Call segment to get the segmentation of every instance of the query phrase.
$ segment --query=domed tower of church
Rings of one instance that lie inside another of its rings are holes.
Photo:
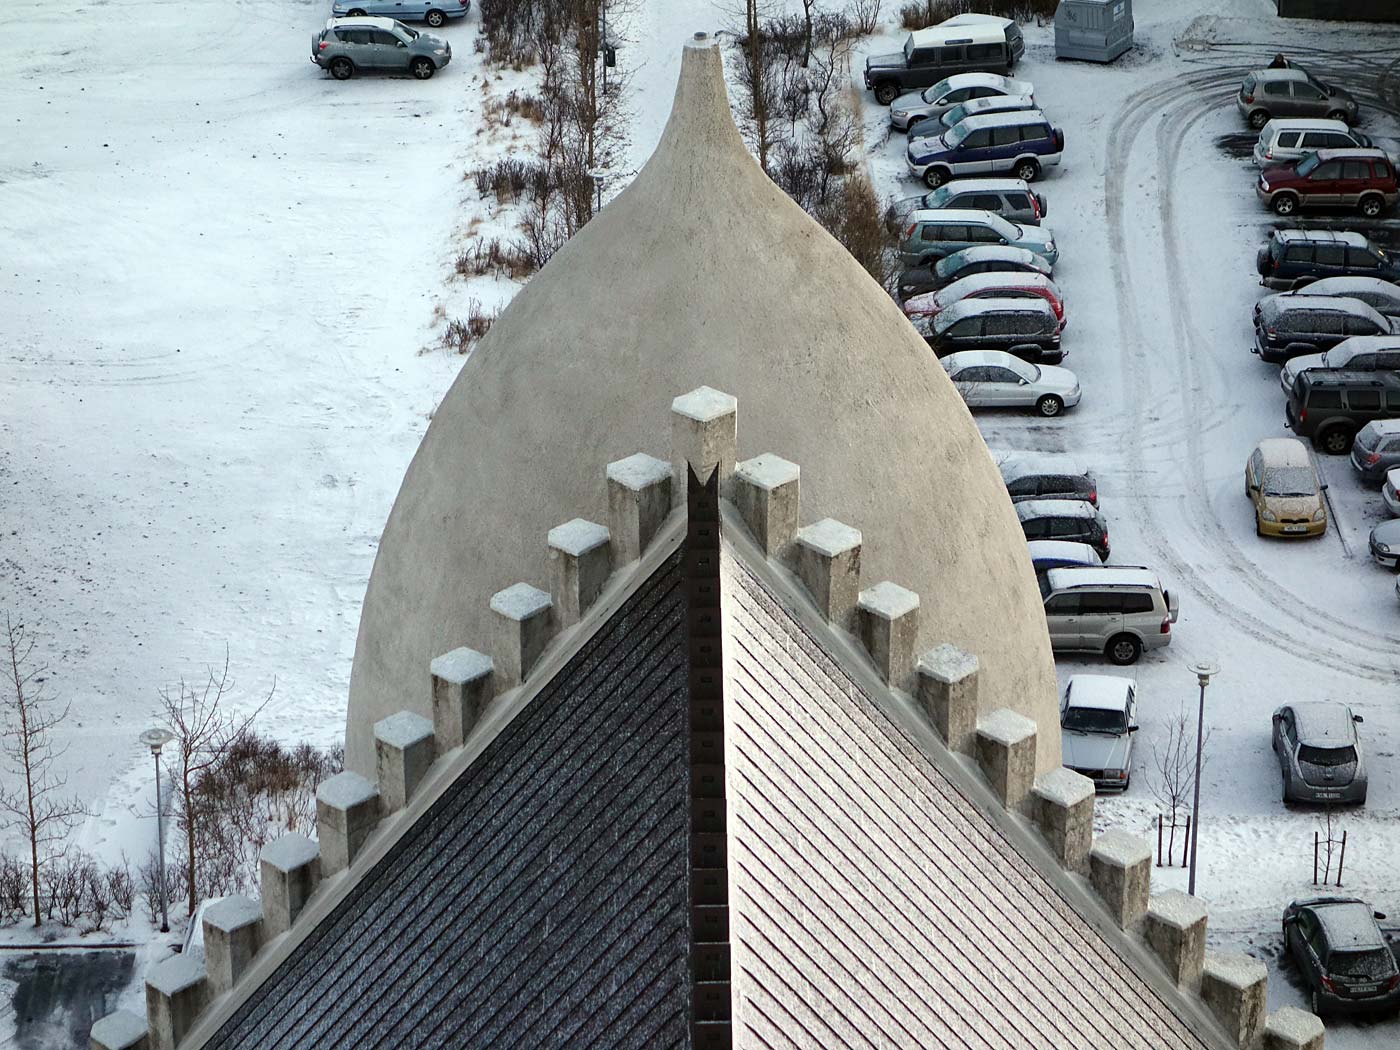
[[[1207,951],[1203,904],[1175,890],[1152,895],[1150,846],[1119,830],[1094,834],[1094,783],[1061,766],[1053,669],[1033,575],[1008,498],[970,417],[927,349],[877,285],[749,159],[730,117],[718,48],[702,35],[686,45],[672,118],[652,161],[520,294],[461,372],[414,459],[384,535],[362,620],[348,726],[350,767],[317,787],[317,835],[289,834],[262,849],[260,898],[228,897],[201,910],[203,942],[147,971],[145,1016],[117,1011],[92,1026],[93,1050],[796,1050],[1120,1048],[1128,1050],[1322,1049],[1321,1022],[1290,1007],[1265,1017],[1267,968],[1246,954]]]
[[[518,580],[540,579],[543,532],[574,515],[603,522],[607,496],[596,483],[596,468],[643,449],[664,458],[670,398],[706,384],[742,403],[741,444],[801,462],[803,506],[860,529],[864,577],[897,580],[920,595],[919,651],[950,641],[978,654],[981,709],[1011,708],[1035,720],[1044,736],[1041,769],[1058,764],[1056,690],[1047,631],[1029,556],[1004,486],[965,405],[930,351],[890,298],[831,236],[769,180],[750,156],[732,120],[717,48],[710,41],[688,48],[671,119],[653,156],[628,188],[573,237],[513,301],[465,364],[437,411],[403,483],[382,538],[363,607],[347,719],[347,766],[364,774],[373,770],[372,724],[405,706],[428,713],[420,684],[432,657],[489,631],[491,611],[481,599]]]

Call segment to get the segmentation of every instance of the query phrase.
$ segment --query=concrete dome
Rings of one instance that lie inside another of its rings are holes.
[[[578,516],[606,522],[605,465],[639,451],[670,459],[670,399],[705,384],[738,397],[740,457],[772,451],[801,465],[803,523],[831,516],[862,531],[864,585],[890,579],[922,596],[919,652],[948,641],[975,652],[982,663],[980,709],[1011,707],[1039,723],[1042,770],[1060,764],[1055,675],[1039,595],[1021,532],[1000,477],[966,408],[929,349],[887,295],[836,241],[768,179],[748,153],[731,118],[718,46],[699,40],[686,45],[672,113],[657,150],[632,184],[581,230],[517,296],[465,364],[440,406],[410,466],[382,537],[363,608],[348,702],[347,765],[373,776],[372,723],[407,706],[431,717],[427,670],[430,659],[459,645],[487,648],[491,639],[488,605],[491,594],[522,579],[546,586],[546,532]]]

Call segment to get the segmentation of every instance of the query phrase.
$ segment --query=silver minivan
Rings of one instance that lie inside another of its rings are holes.
[[[1040,582],[1052,650],[1100,652],[1114,665],[1135,664],[1144,649],[1160,648],[1171,643],[1171,625],[1177,620],[1179,608],[1176,596],[1164,588],[1156,572],[1142,566],[1107,566],[1099,567],[1051,569]]]
[[[1372,147],[1372,140],[1359,130],[1352,129],[1343,121],[1318,117],[1314,118],[1275,118],[1268,121],[1262,129],[1253,151],[1253,159],[1257,166],[1262,167],[1298,160],[1307,154],[1322,149]]]

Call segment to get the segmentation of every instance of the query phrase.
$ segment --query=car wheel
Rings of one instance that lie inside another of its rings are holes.
[[[1320,1016],[1320,1006],[1319,995],[1316,989],[1310,990],[1310,996],[1309,1000],[1311,1012],[1315,1015]]]
[[[888,105],[894,101],[899,95],[899,88],[895,85],[888,82],[877,84],[875,88],[875,97],[877,102],[882,105]]]
[[[414,77],[421,80],[425,80],[431,78],[436,70],[432,60],[421,56],[414,59],[411,64],[411,71]]]
[[[1256,511],[1256,536],[1262,538],[1264,535],[1261,522]]]
[[[924,179],[927,186],[932,189],[936,189],[943,185],[948,180],[946,171],[939,168],[930,168],[925,172]]]
[[[340,80],[348,80],[353,74],[354,70],[353,63],[347,58],[339,57],[332,60],[329,67],[331,73],[334,78]]]
[[[1109,662],[1119,666],[1125,666],[1135,663],[1140,656],[1142,648],[1141,642],[1134,636],[1126,633],[1117,635],[1110,639],[1105,648],[1105,655]]]
[[[1063,400],[1056,395],[1044,395],[1036,403],[1037,410],[1040,415],[1047,418],[1059,415],[1063,408]]]
[[[364,9],[355,8],[349,11],[347,17],[363,17],[367,14]]]
[[[1014,170],[1014,176],[1017,178],[1027,182],[1034,181],[1040,174],[1040,166],[1035,160],[1028,160],[1019,161]]]
[[[1262,129],[1270,118],[1267,112],[1260,110],[1256,110],[1249,115],[1248,122],[1253,129]]]
[[[1352,444],[1353,434],[1344,427],[1335,426],[1327,429],[1319,436],[1319,446],[1326,453],[1330,455],[1343,455],[1349,452]]]
[[[1335,110],[1327,113],[1327,119],[1336,120],[1345,123],[1349,122],[1348,114],[1342,110]]]
[[[1362,215],[1369,218],[1373,218],[1379,215],[1383,208],[1384,204],[1382,197],[1370,195],[1362,198],[1359,205],[1359,209]]]
[[[1271,203],[1272,208],[1277,215],[1286,216],[1293,214],[1297,210],[1298,202],[1296,197],[1288,193],[1281,193],[1276,195]]]
[[[435,10],[430,10],[426,13],[425,20],[429,26],[436,27],[441,27],[446,20],[445,16],[441,11]]]

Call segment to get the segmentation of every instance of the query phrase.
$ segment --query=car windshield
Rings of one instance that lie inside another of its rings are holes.
[[[1126,712],[1122,711],[1097,708],[1071,706],[1065,710],[1062,719],[1062,728],[1079,732],[1121,735],[1126,731]]]
[[[934,103],[948,90],[949,84],[949,80],[945,79],[924,90],[921,97],[925,103]],[[912,35],[906,42],[906,57],[909,53],[912,45]]]
[[[1296,170],[1299,175],[1308,175],[1317,167],[1320,161],[1317,153],[1309,153],[1298,165]]]
[[[968,107],[966,103],[962,103],[953,107],[944,113],[941,120],[945,127],[952,127],[962,120],[966,115],[968,111]]]
[[[1392,976],[1396,970],[1396,961],[1387,949],[1372,949],[1363,951],[1334,951],[1328,956],[1327,965],[1328,972],[1333,975],[1364,981],[1378,981]]]
[[[1356,762],[1356,750],[1351,746],[1328,748],[1317,747],[1304,744],[1299,746],[1298,761],[1312,765],[1330,767],[1340,766]]]
[[[971,131],[967,122],[963,122],[955,126],[946,134],[945,139],[948,145],[955,146],[965,139]]]
[[[1268,496],[1285,497],[1303,497],[1316,495],[1317,487],[1312,471],[1306,467],[1296,466],[1276,468],[1265,472],[1263,484],[1264,494]]]

